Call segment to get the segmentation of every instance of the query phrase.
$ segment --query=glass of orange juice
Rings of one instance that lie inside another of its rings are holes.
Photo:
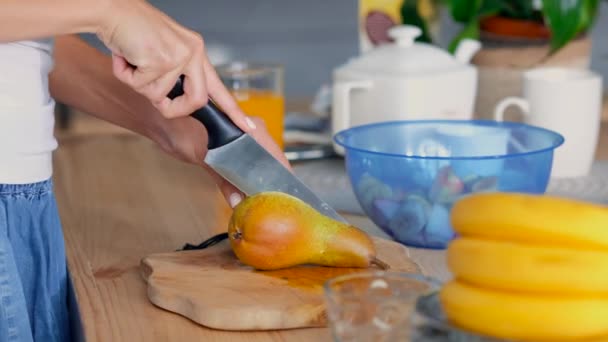
[[[284,149],[284,143],[283,139],[285,108],[284,99],[284,68],[281,64],[276,64],[257,62],[249,62],[238,61],[220,65],[216,69],[225,86],[230,90],[241,108],[246,114],[260,118],[264,121],[271,136],[281,149]]]

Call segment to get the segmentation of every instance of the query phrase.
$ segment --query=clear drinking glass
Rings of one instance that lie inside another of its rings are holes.
[[[249,115],[258,117],[263,119],[271,136],[281,149],[284,149],[284,143],[283,139],[285,110],[284,97],[284,67],[278,64],[258,62],[237,61],[229,63],[223,64],[216,67],[219,76],[225,85],[232,93],[242,110]]]
[[[335,342],[364,342],[412,341],[414,334],[413,319],[415,315],[416,302],[419,297],[435,291],[439,288],[439,283],[432,279],[414,273],[382,272],[364,272],[342,276],[331,279],[325,283],[324,288],[329,323]]]

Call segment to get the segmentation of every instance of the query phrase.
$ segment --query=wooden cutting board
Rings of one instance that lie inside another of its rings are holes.
[[[148,285],[148,298],[156,306],[181,315],[209,328],[240,331],[263,330],[273,330],[310,327],[323,327],[327,325],[322,285],[328,279],[339,275],[370,270],[362,269],[301,266],[288,269],[272,271],[257,271],[240,263],[232,251],[227,240],[204,250],[184,251],[150,255],[142,260],[141,265],[142,274]],[[393,271],[420,273],[419,267],[409,258],[407,249],[403,245],[383,239],[374,238],[380,259],[388,263]]]

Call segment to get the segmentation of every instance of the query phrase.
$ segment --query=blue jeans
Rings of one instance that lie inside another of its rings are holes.
[[[27,342],[32,341],[64,342],[70,340],[70,330],[68,300],[69,282],[62,229],[52,188],[51,180],[33,184],[15,185],[0,184],[0,342],[9,341]]]

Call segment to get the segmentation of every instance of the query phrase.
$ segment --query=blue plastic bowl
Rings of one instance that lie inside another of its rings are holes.
[[[544,193],[550,178],[554,150],[564,142],[564,137],[553,131],[520,123],[477,120],[470,121],[424,120],[387,122],[354,127],[337,133],[334,138],[335,142],[344,148],[346,167],[352,187],[360,205],[375,224],[397,241],[410,246],[440,249],[445,248],[454,236],[449,219],[449,213],[454,202],[466,194],[485,191]]]

